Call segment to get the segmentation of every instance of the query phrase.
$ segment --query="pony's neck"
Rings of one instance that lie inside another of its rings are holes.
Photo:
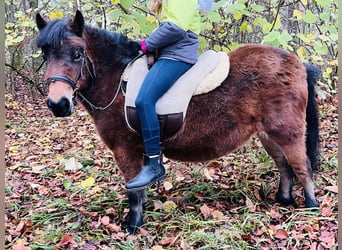
[[[130,61],[138,55],[140,47],[139,43],[134,41],[129,40],[125,35],[120,34],[97,28],[89,26],[85,26],[85,33],[87,44],[88,50],[92,51],[92,53],[98,60],[101,66],[105,66],[109,67],[114,66],[123,66],[127,65]]]
[[[99,107],[103,107],[110,103],[114,94],[119,86],[121,75],[126,65],[139,54],[140,45],[136,42],[128,40],[125,36],[119,34],[96,28],[86,25],[83,36],[87,46],[87,55],[93,60],[96,76],[95,78],[88,77],[87,83],[85,85],[87,89],[80,90],[85,97],[94,105]],[[90,108],[88,103],[83,102],[88,109]]]

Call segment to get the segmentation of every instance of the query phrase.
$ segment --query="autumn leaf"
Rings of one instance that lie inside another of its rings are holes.
[[[324,231],[322,231],[321,233],[321,237],[320,235],[319,240],[325,243],[326,243],[326,247],[331,248],[335,246],[336,245],[335,238],[336,240],[335,234],[334,232]]]
[[[64,247],[70,244],[74,245],[78,245],[77,244],[74,240],[74,238],[70,235],[67,234],[63,235],[61,239],[57,245],[55,246],[58,248]]]
[[[338,192],[338,186],[336,185],[332,186],[328,186],[324,188],[324,189],[337,194]]]
[[[154,246],[151,248],[154,250],[164,250],[164,248],[162,246],[158,245]]]
[[[22,241],[20,240],[12,246],[12,249],[15,250],[31,250],[31,247],[28,247],[24,245],[26,244]]]
[[[171,243],[176,239],[172,237],[168,237],[170,238],[165,238],[160,241],[160,244],[163,245],[167,245]]]
[[[101,220],[101,223],[104,225],[109,225],[110,221],[110,218],[108,216],[104,216]]]
[[[95,179],[92,177],[90,177],[80,183],[80,185],[84,188],[90,187],[95,183]]]
[[[80,169],[82,169],[83,165],[79,162],[73,157],[70,158],[66,160],[64,160],[64,164],[66,172],[67,171],[76,171]]]
[[[206,168],[203,169],[203,174],[209,181],[213,181],[214,179],[210,174],[208,169]]]
[[[288,235],[287,231],[283,229],[280,229],[276,231],[275,238],[282,239],[287,239],[289,235]]]
[[[170,212],[177,208],[177,204],[176,206],[175,202],[171,201],[166,201],[163,205],[163,207],[164,211],[169,213]]]
[[[204,205],[200,207],[201,214],[206,218],[210,217],[211,216],[212,216],[213,209],[208,207],[205,203]]]
[[[164,185],[165,190],[168,191],[172,189],[173,187],[172,183],[167,181],[164,181],[163,185]]]
[[[251,200],[247,195],[246,198],[246,204],[250,211],[253,212],[256,210],[255,207],[255,206]]]
[[[214,210],[212,213],[213,218],[218,220],[223,218],[224,214],[220,211],[218,210]]]
[[[299,10],[295,9],[293,12],[293,17],[298,18],[296,19],[301,20],[303,17],[303,13]]]

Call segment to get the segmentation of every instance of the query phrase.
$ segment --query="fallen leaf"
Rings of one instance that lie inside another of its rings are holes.
[[[208,169],[206,168],[203,169],[203,174],[208,180],[213,181],[213,178],[210,174]]]
[[[163,204],[163,208],[165,212],[169,212],[168,213],[177,208],[177,204],[176,206],[175,202],[171,201],[167,201]]]
[[[322,207],[321,211],[321,215],[325,217],[327,217],[331,216],[331,209],[328,207]]]
[[[104,225],[109,225],[110,221],[110,220],[109,216],[105,216],[101,219],[101,223]]]
[[[287,239],[289,235],[288,235],[287,231],[283,229],[280,229],[276,231],[275,237],[279,239]]]
[[[224,214],[220,211],[218,210],[214,210],[212,213],[213,218],[218,220],[222,218],[223,218]]]
[[[70,158],[64,162],[66,172],[67,171],[76,171],[84,167],[83,166],[80,162],[79,162],[73,157]]]
[[[172,189],[173,187],[172,183],[167,181],[164,181],[164,184],[163,184],[166,191],[168,191]]]
[[[282,217],[282,214],[279,213],[276,209],[277,208],[272,207],[270,211],[270,217],[273,219],[278,219]]]
[[[164,250],[164,248],[162,246],[158,245],[154,246],[151,248],[154,250]]]
[[[154,207],[154,211],[161,210],[163,209],[163,203],[159,200],[155,200],[153,201]]]
[[[40,165],[42,164],[38,162],[34,162],[30,164],[31,168],[32,168],[32,172],[36,174],[42,173],[42,170],[47,167],[44,165]]]
[[[251,200],[247,195],[246,197],[246,204],[247,206],[251,212],[255,212],[255,206]]]
[[[121,227],[114,223],[113,224],[109,224],[108,227],[111,231],[112,232],[117,232],[121,231]]]
[[[336,185],[332,186],[328,186],[324,188],[326,190],[337,194],[338,192],[338,186]]]
[[[213,209],[209,208],[205,203],[204,205],[200,207],[200,210],[203,216],[206,218],[210,217],[212,215]]]
[[[56,246],[58,248],[65,246],[69,244],[73,244],[77,243],[75,242],[73,237],[70,235],[67,234],[63,235],[60,241]]]
[[[95,179],[92,177],[90,177],[80,183],[80,185],[84,188],[90,187],[91,186],[95,183]]]
[[[20,241],[18,242],[12,246],[12,249],[15,250],[31,250],[31,247],[29,247],[25,246],[24,242]]]
[[[174,240],[174,238],[172,237],[168,237],[170,238],[165,238],[160,241],[160,244],[163,245],[167,245],[173,242]]]
[[[321,237],[320,235],[319,240],[325,243],[326,243],[327,247],[330,248],[334,247],[336,244],[336,240],[335,233],[333,232],[326,231],[322,231],[321,233]]]

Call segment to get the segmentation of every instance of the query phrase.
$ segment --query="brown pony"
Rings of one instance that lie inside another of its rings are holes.
[[[306,207],[317,207],[311,168],[317,165],[318,143],[318,128],[317,105],[315,98],[314,87],[318,74],[316,67],[303,64],[296,56],[281,49],[259,45],[247,45],[229,53],[231,67],[229,75],[222,85],[209,93],[193,97],[188,109],[188,114],[181,130],[173,136],[163,141],[164,153],[169,158],[182,161],[206,161],[223,156],[236,149],[249,139],[253,134],[257,133],[264,147],[276,162],[280,172],[280,182],[277,200],[285,205],[295,202],[292,195],[293,177],[297,177],[304,188]],[[46,103],[55,116],[68,116],[73,112],[75,98],[89,112],[104,143],[113,151],[116,162],[127,182],[139,172],[142,165],[143,144],[141,135],[129,129],[125,122],[124,111],[124,96],[120,90],[120,78],[126,65],[139,54],[139,42],[129,41],[126,36],[85,25],[81,12],[77,11],[74,18],[56,19],[47,23],[38,13],[35,20],[40,31],[37,40],[37,46],[41,48],[47,65],[45,75],[49,89]],[[146,198],[145,190],[127,192],[130,205],[130,211],[127,219],[129,232],[142,225],[143,205]]]

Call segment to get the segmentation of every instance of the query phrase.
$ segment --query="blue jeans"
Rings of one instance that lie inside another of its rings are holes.
[[[175,83],[178,78],[190,68],[191,68],[192,64],[190,64],[178,61],[166,59],[158,59],[155,63],[146,76],[143,82],[135,102],[136,108],[139,118],[144,142],[145,154],[151,156],[160,154],[160,127],[155,108],[155,105],[158,99]]]

